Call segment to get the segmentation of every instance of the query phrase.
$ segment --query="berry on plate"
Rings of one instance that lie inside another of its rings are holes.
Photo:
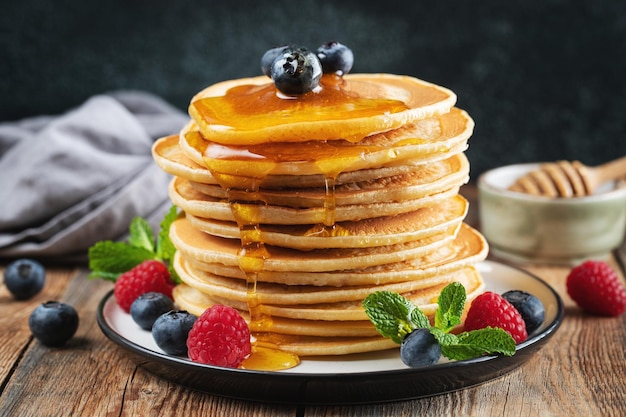
[[[36,307],[29,317],[29,327],[33,336],[43,344],[49,346],[57,347],[62,345],[74,335],[78,327],[79,319],[77,312],[72,306],[64,303],[53,301],[49,301]]]
[[[410,367],[416,367],[432,365],[438,361],[441,356],[442,352],[441,346],[435,338],[427,328],[419,328],[414,330],[405,337],[401,344],[400,355],[403,363]]]
[[[212,365],[234,368],[238,367],[251,352],[250,330],[246,322],[237,310],[229,306],[221,305],[214,305],[203,312],[201,316],[197,319],[188,335],[187,344],[189,356],[192,361]]]
[[[39,262],[29,259],[19,259],[10,263],[7,267],[4,273],[4,282],[7,288],[16,300],[25,300],[31,298],[42,290],[45,282],[45,269]]]
[[[130,313],[133,320],[136,323],[144,330],[151,330],[154,323],[158,317],[165,313],[174,309],[174,303],[172,299],[166,295],[158,292],[149,292],[141,295],[131,304]]]
[[[114,295],[118,304],[124,311],[128,313],[132,304],[139,296],[148,292],[158,292],[172,298],[172,290],[174,286],[167,266],[162,262],[154,260],[147,260],[128,271],[120,275],[115,282],[114,291]]]
[[[188,335],[195,322],[197,317],[185,311],[177,311],[173,310],[163,314],[157,318],[152,327],[152,335],[155,342],[166,354],[182,356],[187,354],[187,341]]]
[[[566,281],[567,292],[577,305],[589,313],[608,316],[618,316],[625,312],[626,306],[626,291],[616,272],[610,265],[605,262],[593,260],[589,260],[573,268],[568,275]]]
[[[488,327],[497,328],[501,328],[511,335],[517,344],[523,342],[527,337],[527,333],[525,323],[520,313],[508,301],[498,294],[490,291],[487,291],[474,299],[471,304],[464,325],[466,331],[476,330]]]
[[[525,323],[527,333],[530,333],[540,327],[545,318],[545,309],[542,302],[535,296],[527,292],[519,290],[509,290],[501,295],[519,311]]]

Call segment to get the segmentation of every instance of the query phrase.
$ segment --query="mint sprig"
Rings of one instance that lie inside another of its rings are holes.
[[[449,332],[461,323],[461,316],[463,312],[466,300],[466,289],[459,283],[455,282],[448,285],[443,289],[438,298],[438,307],[434,317],[434,326],[421,310],[402,295],[386,291],[380,291],[370,294],[363,302],[363,306],[367,315],[378,331],[383,337],[387,337],[400,345],[405,336],[418,328],[427,328],[441,346],[442,355],[451,360],[461,360],[473,358],[488,354],[502,354],[506,356],[512,356],[515,352],[516,344],[511,335],[502,329],[489,327],[482,329],[463,332],[457,335]]]
[[[156,238],[149,223],[141,217],[134,217],[129,226],[129,236],[127,242],[101,241],[90,247],[88,252],[90,273],[89,278],[101,278],[106,280],[115,281],[119,275],[147,260],[157,260],[167,264],[173,281],[177,283],[182,282],[171,264],[176,250],[169,237],[169,229],[172,223],[178,216],[178,210],[176,206],[172,206],[161,222],[159,232]]]

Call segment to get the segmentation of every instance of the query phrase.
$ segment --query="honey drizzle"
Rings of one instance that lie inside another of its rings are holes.
[[[322,77],[319,89],[299,96],[285,96],[278,93],[273,83],[268,79],[268,83],[259,85],[240,85],[230,88],[224,95],[201,98],[190,104],[202,121],[208,125],[220,126],[220,130],[253,131],[261,131],[266,128],[304,123],[324,122],[330,120],[344,120],[377,116],[405,111],[409,108],[403,101],[390,99],[364,97],[350,89],[342,77],[328,74]],[[344,139],[356,142],[362,139],[364,135],[351,136]]]
[[[260,208],[266,204],[259,186],[279,162],[316,161],[317,173],[325,176],[324,223],[312,227],[304,234],[308,236],[336,236],[348,233],[335,223],[336,201],[335,191],[337,176],[347,168],[353,161],[372,148],[351,143],[343,145],[342,141],[311,141],[297,144],[285,143],[275,143],[259,146],[229,146],[204,140],[197,131],[192,130],[185,135],[188,143],[203,154],[203,160],[213,176],[227,192],[230,208],[240,229],[241,245],[238,255],[239,267],[245,273],[247,284],[247,301],[250,317],[250,327],[253,338],[252,355],[241,364],[244,369],[269,370],[286,369],[297,365],[300,359],[293,353],[280,350],[278,336],[271,332],[272,318],[264,312],[256,291],[259,273],[263,270],[266,259],[270,256],[263,241],[259,218]],[[353,93],[347,94],[341,89],[341,82],[333,81],[332,88],[322,88],[323,94],[276,100],[275,88],[270,95],[267,87],[242,86],[222,97],[193,103],[210,122],[226,123],[234,128],[245,129],[269,123],[277,123],[276,119],[265,123],[259,115],[273,112],[286,120],[322,120],[330,115],[337,117],[354,117],[354,111],[358,114],[372,114],[384,111],[401,111],[405,106],[394,100],[361,99]],[[216,109],[224,104],[226,110],[217,116],[208,115],[210,108]],[[240,172],[241,163],[246,167],[245,175]],[[272,106],[267,107],[268,99]],[[307,150],[307,144],[313,149]]]
[[[264,268],[264,264],[269,254],[262,239],[260,225],[258,220],[260,207],[266,204],[259,192],[258,179],[254,178],[236,178],[232,176],[224,176],[209,168],[215,177],[221,179],[221,183],[232,185],[226,189],[231,210],[240,230],[241,245],[238,255],[239,268],[245,273],[247,286],[246,299],[250,317],[249,324],[251,334],[253,338],[251,355],[241,364],[244,369],[265,370],[277,370],[288,369],[298,365],[300,361],[298,356],[290,352],[280,350],[279,346],[272,342],[271,332],[272,322],[272,317],[263,312],[256,288],[258,281],[258,275]],[[240,189],[232,186],[237,179],[243,180],[238,184],[247,184],[249,188]],[[207,166],[211,166],[211,160],[206,157]]]

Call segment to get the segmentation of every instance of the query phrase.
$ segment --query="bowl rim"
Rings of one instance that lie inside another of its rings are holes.
[[[503,171],[515,169],[524,169],[528,172],[532,169],[539,167],[543,162],[532,162],[528,163],[524,163],[505,165],[490,169],[480,174],[477,181],[477,186],[479,190],[487,190],[505,197],[524,201],[550,203],[567,205],[576,204],[595,203],[618,199],[622,198],[626,198],[626,185],[614,188],[608,191],[603,192],[587,196],[562,198],[546,196],[539,196],[510,190],[495,185],[487,180],[488,178],[495,176]]]

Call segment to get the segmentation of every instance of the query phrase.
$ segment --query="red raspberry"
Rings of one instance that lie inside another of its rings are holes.
[[[464,324],[465,331],[481,329],[487,327],[501,328],[510,334],[518,345],[527,338],[527,333],[525,323],[519,312],[508,301],[498,294],[488,291],[473,299]]]
[[[171,280],[170,274],[166,265],[161,262],[154,260],[147,260],[119,276],[115,283],[114,290],[114,295],[118,304],[124,311],[129,312],[133,301],[141,295],[148,292],[158,292],[166,295],[171,298],[174,285]]]
[[[626,291],[616,272],[606,262],[590,260],[579,265],[571,270],[566,280],[567,291],[570,297],[584,310],[590,313],[609,316],[619,316],[626,310]]]
[[[241,363],[251,352],[250,331],[246,322],[237,310],[229,306],[221,305],[214,305],[203,312],[201,316],[197,319],[189,333],[187,341],[188,353],[191,360],[195,362],[233,368],[237,368]]]

